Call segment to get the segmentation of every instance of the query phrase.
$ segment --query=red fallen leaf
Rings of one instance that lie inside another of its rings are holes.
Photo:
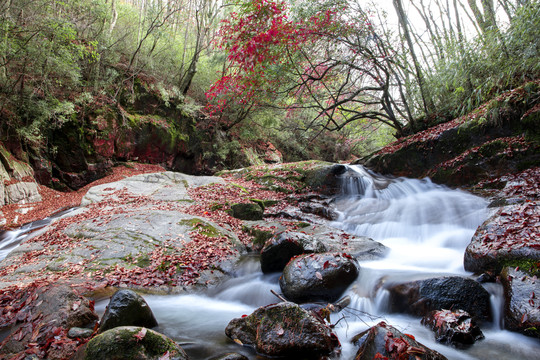
[[[320,272],[317,271],[315,274],[315,275],[319,280],[323,280],[323,278]]]
[[[323,263],[323,268],[324,270],[328,268],[329,264],[329,261],[325,261],[324,265]]]
[[[164,355],[159,358],[158,360],[170,360],[170,355],[168,350]]]
[[[248,316],[249,315],[244,314],[240,317],[244,318]]]
[[[140,341],[145,337],[147,330],[146,328],[141,328],[141,330],[136,334],[133,336],[138,340],[136,341]]]
[[[76,311],[80,306],[81,304],[81,300],[78,300],[74,302],[72,306],[72,310]]]
[[[415,340],[415,337],[411,334],[405,334],[405,335],[413,340]]]
[[[276,333],[278,336],[282,336],[284,333],[284,329],[280,326],[278,324],[278,330],[277,328]]]
[[[525,323],[528,319],[528,317],[527,313],[524,313],[521,319],[521,324]]]

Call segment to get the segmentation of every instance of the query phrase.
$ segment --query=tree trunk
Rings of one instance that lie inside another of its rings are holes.
[[[419,88],[423,103],[424,110],[426,115],[428,115],[434,112],[434,106],[432,100],[429,95],[426,89],[424,77],[418,60],[415,52],[414,45],[412,38],[409,31],[408,24],[408,20],[406,16],[402,5],[401,0],[393,0],[393,4],[397,12],[400,25],[403,30],[403,33],[407,42],[414,66]]]

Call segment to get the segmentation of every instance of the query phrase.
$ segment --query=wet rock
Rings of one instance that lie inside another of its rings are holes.
[[[388,287],[390,294],[390,300],[389,300],[391,311],[398,312],[408,313],[420,316],[425,316],[431,311],[441,309],[463,309],[480,321],[491,319],[490,304],[490,294],[477,282],[471,279],[457,276],[450,277],[443,277],[392,285]]]
[[[325,252],[326,248],[322,242],[312,239],[308,235],[298,232],[289,232],[285,231],[277,234],[268,241],[267,241],[262,250],[260,260],[263,273],[277,272],[282,271],[290,260],[295,256],[308,253],[314,253]]]
[[[529,274],[524,271],[511,267],[506,267],[502,272],[500,277],[503,285],[505,300],[504,319],[505,327],[508,329],[521,332],[527,335],[540,338],[540,283],[537,276]]]
[[[120,326],[141,326],[149,328],[157,326],[158,324],[150,308],[144,299],[133,291],[127,289],[123,289],[118,291],[112,296],[104,314],[101,320],[99,331],[102,332]]]
[[[287,264],[280,279],[280,287],[285,297],[290,300],[298,303],[303,302],[320,301],[333,302],[338,300],[343,293],[356,279],[359,273],[359,266],[357,261],[348,254],[340,253],[323,253],[319,254],[302,255],[294,258]]]
[[[263,208],[259,204],[253,203],[239,203],[231,205],[231,216],[243,220],[263,220]]]
[[[12,184],[5,187],[5,202],[9,204],[21,204],[41,201],[42,197],[39,193],[38,185],[34,182],[17,182],[19,183]]]
[[[522,210],[520,210],[523,205],[517,204],[502,207],[478,228],[466,250],[464,257],[464,266],[467,271],[478,273],[488,271],[499,273],[506,264],[514,262],[518,263],[524,260],[535,260],[540,261],[540,242],[535,237],[524,234],[525,238],[515,241],[511,241],[502,235],[507,234],[508,226],[515,220],[507,218],[513,214],[519,215]],[[540,206],[538,205],[531,207],[538,217],[540,214]]]
[[[412,335],[402,333],[393,327],[381,321],[379,324],[355,336],[352,341],[355,345],[360,346],[354,360],[391,359],[401,359],[444,360],[446,357],[416,341]]]
[[[94,311],[93,306],[88,299],[76,293],[70,286],[64,285],[56,286],[44,286],[38,289],[34,292],[29,291],[27,294],[28,305],[18,311],[17,318],[21,319],[10,329],[9,333],[0,347],[0,358],[5,358],[1,355],[10,354],[15,354],[24,351],[29,343],[46,344],[48,340],[54,336],[54,328],[61,328],[68,329],[74,327],[89,327],[93,328],[98,319],[98,315]],[[32,329],[32,320],[38,317],[40,318],[40,324],[44,324],[36,334],[31,331],[27,331],[28,328]]]
[[[84,360],[108,360],[112,359],[121,360],[151,360],[168,359],[187,360],[188,358],[183,349],[172,340],[164,335],[152,330],[143,327],[121,326],[109,330],[97,336],[88,342],[84,354]]]
[[[74,327],[70,328],[67,335],[68,337],[73,339],[78,338],[85,339],[91,337],[94,331],[93,329],[83,328],[77,327]]]
[[[211,360],[249,360],[246,356],[236,353],[227,353],[229,354],[224,354],[224,355],[212,358]]]
[[[329,206],[317,203],[311,202],[312,203],[305,204],[300,206],[300,210],[305,213],[308,213],[316,215],[326,219],[332,221],[336,220],[338,218],[338,214],[331,208]]]
[[[237,343],[253,346],[258,353],[269,356],[293,356],[312,357],[330,354],[335,349],[339,347],[339,341],[328,325],[318,319],[307,311],[292,303],[284,302],[258,308],[255,312],[248,316],[231,320],[225,331],[226,335]]]
[[[449,310],[436,310],[421,319],[422,324],[428,326],[435,332],[436,340],[443,343],[448,343],[457,346],[469,345],[474,343],[476,341],[484,338],[483,333],[468,313],[462,310],[451,311]]]

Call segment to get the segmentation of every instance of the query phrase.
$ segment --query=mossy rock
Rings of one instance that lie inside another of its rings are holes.
[[[259,205],[255,203],[239,203],[231,205],[231,216],[243,220],[263,220],[263,208]]]
[[[180,346],[164,335],[152,330],[141,327],[123,326],[111,329],[97,336],[88,342],[84,354],[84,360],[158,360],[168,353],[168,359],[187,360],[188,358],[186,354]]]

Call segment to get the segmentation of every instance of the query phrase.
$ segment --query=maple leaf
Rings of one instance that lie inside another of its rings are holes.
[[[137,342],[142,340],[145,336],[147,331],[147,329],[143,327],[138,333],[133,336],[137,339]]]
[[[159,358],[158,360],[170,360],[170,355],[168,350],[164,355]]]

